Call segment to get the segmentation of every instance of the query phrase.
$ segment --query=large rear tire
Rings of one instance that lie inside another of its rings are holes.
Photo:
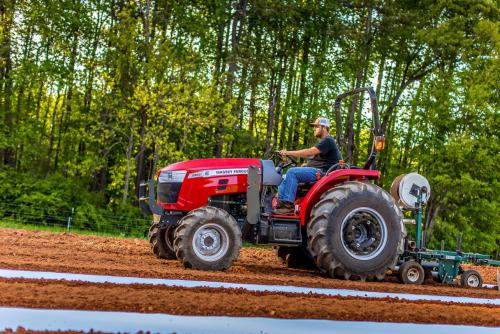
[[[161,259],[166,259],[171,260],[176,258],[174,249],[173,248],[173,238],[175,227],[171,226],[165,229],[160,229],[159,223],[153,222],[148,232],[148,238],[150,245],[152,251],[155,256]]]
[[[346,182],[324,193],[319,201],[312,210],[308,227],[308,246],[318,267],[332,277],[364,280],[383,279],[387,270],[394,268],[399,254],[403,250],[404,227],[402,223],[402,214],[392,198],[385,190],[372,184],[357,182]]]
[[[230,267],[234,260],[238,257],[242,242],[241,231],[235,219],[227,212],[219,208],[208,206],[192,211],[180,220],[175,232],[174,245],[175,252],[178,259],[186,268],[191,268],[205,270],[224,270]]]

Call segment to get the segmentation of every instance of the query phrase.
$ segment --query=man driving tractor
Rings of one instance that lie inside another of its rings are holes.
[[[316,145],[310,148],[292,151],[283,150],[279,152],[283,157],[290,156],[300,158],[308,158],[309,160],[305,167],[294,167],[289,169],[278,189],[278,204],[273,212],[277,214],[289,214],[294,212],[294,205],[298,184],[312,182],[319,180],[327,171],[330,167],[339,162],[342,158],[341,153],[334,140],[329,133],[330,123],[328,119],[324,117],[320,117],[310,124],[314,129],[313,132],[315,137],[321,140]]]

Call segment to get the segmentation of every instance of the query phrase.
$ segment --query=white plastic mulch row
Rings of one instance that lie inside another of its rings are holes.
[[[50,279],[55,280],[81,281],[93,283],[135,284],[157,285],[172,286],[188,288],[200,287],[219,288],[236,288],[259,292],[275,292],[305,294],[312,293],[331,296],[353,297],[366,298],[394,298],[402,300],[421,300],[445,302],[500,305],[500,298],[491,299],[452,296],[428,295],[365,291],[356,290],[340,289],[317,288],[293,286],[270,285],[246,284],[221,282],[199,281],[146,278],[113,276],[95,275],[64,273],[15,270],[4,269],[0,269],[0,278]]]
[[[310,334],[322,333],[351,334],[416,334],[429,333],[452,334],[491,334],[500,332],[500,328],[494,328],[474,326],[419,324],[345,321],[290,319],[235,317],[174,316],[176,315],[121,312],[30,309],[26,308],[10,308],[0,307],[0,331],[8,328],[15,329],[19,326],[31,330],[60,330],[118,332],[135,333],[139,331],[149,331],[153,333],[202,334],[259,334],[263,333]]]

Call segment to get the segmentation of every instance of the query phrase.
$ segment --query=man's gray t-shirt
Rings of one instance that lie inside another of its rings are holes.
[[[342,158],[341,153],[336,144],[334,140],[331,136],[327,136],[319,141],[315,146],[321,152],[308,161],[307,167],[312,167],[320,169],[325,172],[333,165],[339,162]]]

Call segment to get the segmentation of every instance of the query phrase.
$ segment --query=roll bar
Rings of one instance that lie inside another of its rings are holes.
[[[335,111],[336,129],[337,134],[336,134],[338,145],[342,145],[344,141],[343,137],[342,126],[342,119],[340,111],[341,103],[342,99],[346,97],[366,91],[369,95],[371,104],[371,108],[373,120],[373,127],[372,132],[374,136],[385,136],[381,128],[380,123],[379,114],[377,104],[376,94],[373,87],[361,87],[338,95],[335,99],[334,107]],[[364,169],[374,169],[374,165],[375,159],[377,152],[374,145],[370,154],[365,164]]]

